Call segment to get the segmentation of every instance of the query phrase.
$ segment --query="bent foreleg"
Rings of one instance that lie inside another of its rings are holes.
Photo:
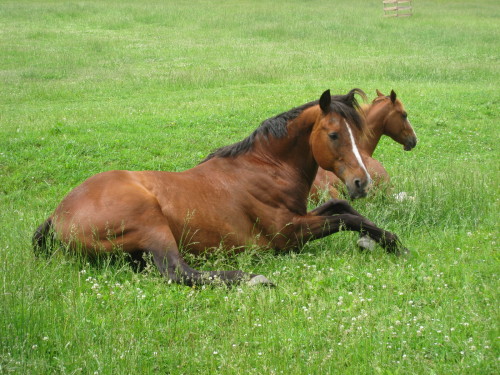
[[[356,231],[363,235],[367,234],[371,238],[377,242],[389,252],[398,253],[403,250],[402,244],[396,235],[388,231],[386,231],[378,227],[370,221],[359,214],[345,213],[331,216],[314,216],[308,215],[297,219],[295,224],[296,228],[296,234],[298,241],[305,242],[325,237],[331,234],[336,233],[342,230]]]

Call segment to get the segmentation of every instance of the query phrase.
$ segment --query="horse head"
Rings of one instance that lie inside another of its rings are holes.
[[[313,128],[310,139],[313,157],[321,168],[334,172],[345,184],[352,199],[366,196],[371,179],[358,150],[353,131],[364,131],[363,122],[356,110],[358,106],[353,94],[363,91],[355,89],[345,96],[335,96],[333,101],[329,89],[323,93],[319,101],[320,112]]]
[[[417,137],[408,119],[408,115],[401,101],[397,97],[396,93],[392,90],[389,96],[386,96],[378,90],[376,90],[378,96],[377,100],[382,97],[390,101],[388,114],[385,117],[384,130],[384,134],[388,135],[395,141],[403,145],[405,151],[410,151],[417,145]]]

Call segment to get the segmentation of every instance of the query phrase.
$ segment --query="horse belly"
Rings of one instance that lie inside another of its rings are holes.
[[[255,242],[254,227],[243,214],[233,207],[221,205],[223,202],[213,196],[210,200],[197,199],[195,198],[188,201],[174,199],[167,207],[163,207],[163,211],[178,245],[189,252],[197,255],[206,252],[216,251],[220,249],[231,250],[237,252],[242,251],[244,246],[249,245]]]

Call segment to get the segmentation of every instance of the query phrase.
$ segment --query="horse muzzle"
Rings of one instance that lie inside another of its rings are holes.
[[[352,199],[362,198],[366,196],[371,182],[371,178],[364,179],[356,178],[349,183],[345,183],[350,197]]]
[[[415,137],[411,137],[405,142],[404,146],[404,150],[407,151],[411,151],[417,144],[417,138]]]

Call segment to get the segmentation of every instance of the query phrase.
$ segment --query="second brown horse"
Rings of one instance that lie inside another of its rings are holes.
[[[389,96],[386,96],[376,89],[377,96],[370,104],[362,107],[361,111],[365,119],[368,130],[365,135],[355,131],[354,135],[364,162],[369,173],[375,185],[386,187],[390,181],[390,177],[383,165],[377,159],[373,158],[374,151],[383,135],[389,136],[395,141],[403,146],[405,151],[410,151],[417,145],[417,137],[408,119],[408,115],[402,102],[397,97],[396,93],[392,90]],[[341,179],[332,172],[324,169],[320,167],[311,190],[311,197],[314,201],[319,200],[322,191],[326,191],[332,198],[339,198],[342,183]]]
[[[319,101],[308,103],[265,121],[248,137],[242,141],[222,148],[211,154],[204,162],[189,170],[177,173],[153,171],[109,171],[91,177],[69,193],[46,221],[38,228],[33,237],[34,249],[39,252],[45,248],[49,238],[53,237],[71,249],[88,254],[123,252],[134,254],[151,253],[160,272],[171,281],[188,285],[221,282],[227,284],[245,281],[251,284],[272,284],[265,276],[245,273],[239,270],[221,271],[198,271],[189,266],[181,256],[180,249],[196,254],[220,247],[233,251],[244,251],[247,245],[254,244],[279,251],[297,248],[306,242],[327,236],[342,229],[356,231],[369,236],[390,252],[404,251],[396,235],[380,228],[354,210],[346,201],[332,200],[307,213],[306,207],[307,197],[319,166],[336,173],[346,185],[352,198],[365,196],[370,179],[353,138],[353,130],[363,132],[363,122],[359,116],[355,96],[360,90],[355,89],[344,96],[336,96],[333,102],[329,91],[324,92]]]

